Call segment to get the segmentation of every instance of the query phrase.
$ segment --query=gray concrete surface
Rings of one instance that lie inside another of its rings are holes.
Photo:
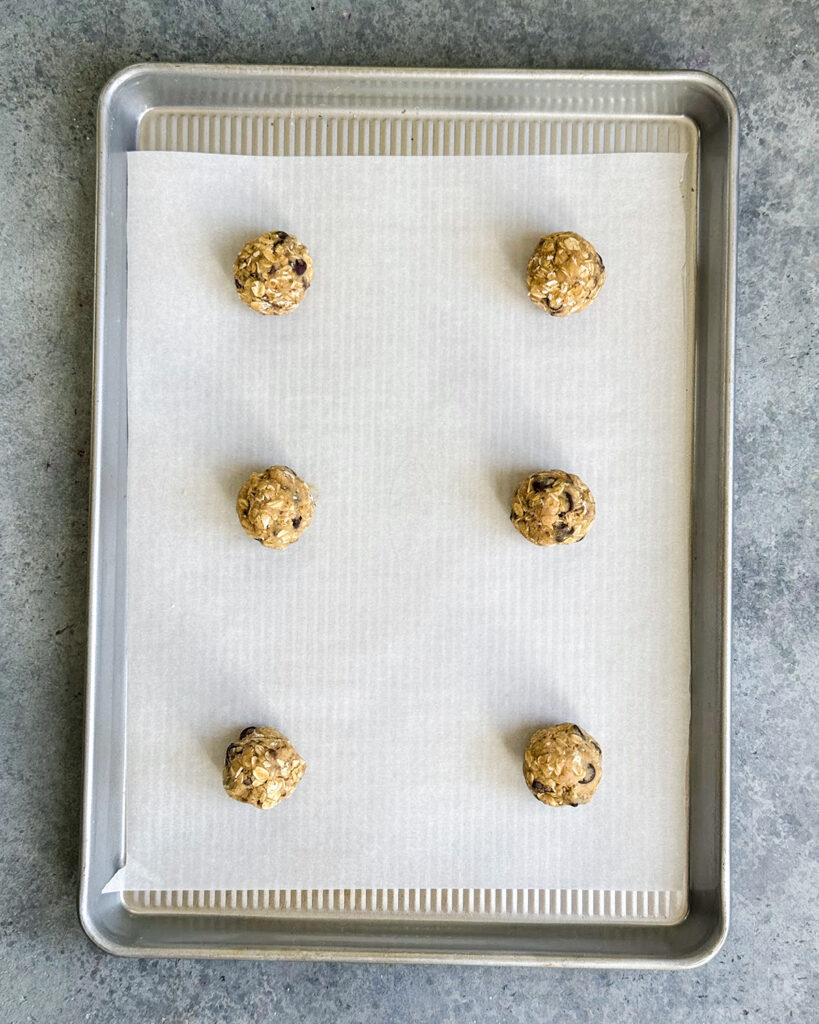
[[[816,482],[817,134],[817,8],[810,0],[698,0],[551,0],[411,0],[387,3],[328,0],[149,0],[20,2],[0,8],[0,250],[2,254],[0,505],[2,576],[0,834],[0,1024],[109,1022],[416,1021],[810,1021],[819,1019],[816,955],[817,842],[816,785]],[[155,59],[270,63],[707,69],[735,90],[742,115],[742,143],[736,441],[733,924],[727,944],[713,962],[698,971],[673,974],[118,960],[100,953],[82,934],[75,915],[84,658],[96,94],[106,79],[124,64]]]

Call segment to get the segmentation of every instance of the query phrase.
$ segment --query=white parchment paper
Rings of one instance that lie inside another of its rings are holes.
[[[128,156],[128,301],[127,860],[113,887],[140,889],[451,887],[682,889],[686,878],[686,773],[689,709],[688,559],[691,413],[691,340],[685,305],[685,157],[678,154],[478,157],[258,158],[143,152]],[[565,720],[580,722],[604,747],[604,780],[589,807],[550,810],[531,798],[521,776],[522,752],[531,730]],[[266,319],[245,308],[234,295],[231,261],[245,240],[274,227],[293,232],[310,247],[315,264],[314,286],[295,315]],[[593,307],[567,320],[550,319],[528,301],[523,280],[527,259],[541,233],[570,228],[592,239],[605,260],[608,280]],[[575,471],[591,486],[598,518],[583,544],[541,550],[522,539],[507,520],[511,494],[522,475],[549,467]],[[220,789],[223,752],[239,728],[271,723],[290,737],[309,766],[295,796],[268,813],[230,801]],[[236,492],[250,470],[288,463],[317,489],[317,511],[309,531],[286,552],[267,551],[244,536],[235,513]]]

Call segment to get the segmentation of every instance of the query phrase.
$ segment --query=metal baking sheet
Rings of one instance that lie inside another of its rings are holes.
[[[727,928],[730,481],[737,116],[733,99],[721,82],[701,73],[442,71],[141,65],[124,70],[109,83],[100,99],[92,523],[85,782],[80,913],[84,928],[101,947],[120,954],[221,956],[675,967],[701,963],[719,949]],[[125,657],[125,487],[127,460],[126,342],[125,153],[135,149],[262,155],[448,155],[533,153],[684,152],[692,156],[691,248],[695,253],[695,413],[691,612],[692,645],[690,770],[689,887],[688,893],[558,890],[453,890],[175,891],[103,894],[101,890],[124,860]]]

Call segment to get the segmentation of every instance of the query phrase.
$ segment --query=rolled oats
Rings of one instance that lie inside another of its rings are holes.
[[[241,524],[246,533],[265,547],[276,549],[282,549],[297,541],[312,520],[314,509],[314,502],[309,486],[295,474],[293,470],[285,466],[273,466],[261,472],[253,473],[240,489],[237,500],[237,512]]]
[[[587,485],[577,476],[561,470],[539,471],[524,479],[518,487],[513,498],[510,519],[518,531],[528,540],[540,546],[574,543],[583,540],[595,517],[595,502]]]
[[[238,801],[250,804],[261,809],[269,809],[291,795],[304,773],[306,766],[286,737],[274,728],[251,726],[242,731],[238,739],[227,747],[223,772],[223,786],[228,795]]]
[[[533,795],[541,802],[551,806],[576,806],[589,803],[602,777],[602,751],[596,740],[574,723],[565,723],[539,730],[532,735],[524,755],[523,772],[526,783]]]
[[[527,267],[526,281],[530,298],[552,316],[563,317],[583,310],[595,299],[605,280],[605,268],[602,260],[592,244],[573,232],[556,232],[541,238]]]
[[[284,315],[295,310],[304,297],[313,277],[313,264],[307,248],[294,237],[283,231],[273,231],[262,235],[246,244],[237,257],[234,266],[234,283],[240,298],[252,309],[264,315]]]

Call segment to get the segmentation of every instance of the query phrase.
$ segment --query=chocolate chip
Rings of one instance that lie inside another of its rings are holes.
[[[585,734],[581,728],[575,724],[572,725],[572,730],[578,734],[581,738],[585,738]]]
[[[572,511],[574,508],[574,502],[571,495],[568,491],[564,491],[564,495],[568,503],[568,511]]]
[[[563,522],[558,522],[555,528],[556,536],[555,538],[558,543],[562,543],[574,533],[574,527],[569,526]]]
[[[599,753],[603,753],[600,746],[595,740],[591,739],[590,741]]]
[[[264,543],[263,539],[261,538],[254,538],[258,541],[257,542],[263,545]]]
[[[587,766],[586,773],[583,779],[579,780],[581,784],[587,784],[593,781],[596,776],[596,770],[590,762]]]
[[[274,757],[276,756],[276,748],[270,747],[266,751],[269,756]]]
[[[299,516],[292,520],[292,525],[294,529],[298,529],[302,522],[302,518],[303,517]]]
[[[570,803],[570,806],[575,807],[579,806],[578,805],[578,803]]]
[[[277,232],[279,241],[284,241],[289,238],[289,234],[281,230]]]
[[[253,726],[243,729],[238,738],[243,739],[250,734],[255,731],[259,727]]]
[[[235,287],[240,290],[242,289],[242,285],[238,278],[234,278]]]
[[[531,483],[531,488],[534,492],[539,493],[549,490],[555,483],[555,479],[551,477],[548,477],[544,479],[534,479]]]
[[[291,263],[291,267],[295,273],[300,276],[304,274],[307,268],[307,265],[305,261],[301,259],[297,259]]]
[[[252,786],[253,783],[252,776],[248,775],[245,775],[243,779],[243,784],[246,786]]]
[[[546,788],[544,784],[538,780],[533,780],[531,789],[536,793],[540,793],[545,792]]]
[[[235,743],[231,743],[228,747],[226,751],[225,759],[225,763],[228,764],[237,751],[241,749],[240,745]]]

